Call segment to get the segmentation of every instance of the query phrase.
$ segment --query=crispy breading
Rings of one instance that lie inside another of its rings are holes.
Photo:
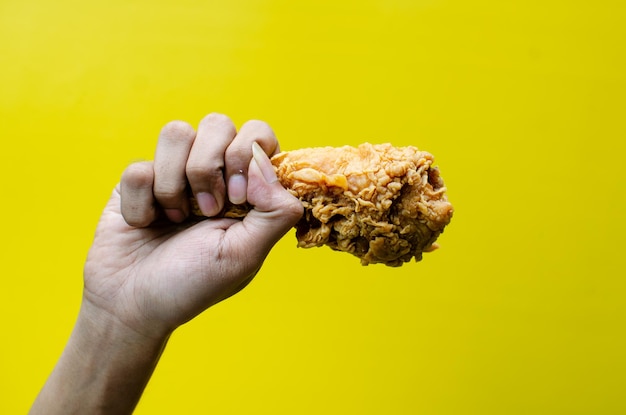
[[[399,266],[413,258],[420,260],[423,252],[434,249],[436,239],[450,221],[453,210],[445,195],[445,188],[437,168],[432,166],[433,156],[414,147],[395,147],[390,144],[373,145],[366,143],[356,147],[331,147],[300,149],[276,155],[272,160],[277,169],[277,174],[282,184],[303,203],[305,210],[303,218],[297,225],[298,246],[307,248],[326,244],[333,249],[350,253],[360,258],[362,264],[381,263],[391,266]]]

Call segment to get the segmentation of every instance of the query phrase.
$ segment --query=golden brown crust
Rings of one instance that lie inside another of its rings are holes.
[[[360,258],[362,264],[381,263],[391,266],[398,266],[414,258],[420,261],[422,252],[430,250],[438,236],[451,219],[452,207],[446,198],[444,186],[437,169],[432,166],[433,158],[431,154],[421,151],[414,147],[395,147],[389,144],[373,145],[366,143],[356,147],[333,147],[302,149],[279,154],[273,158],[280,181],[293,194],[300,199],[305,207],[305,215],[297,226],[298,245],[306,248],[325,244],[336,250],[352,253]]]

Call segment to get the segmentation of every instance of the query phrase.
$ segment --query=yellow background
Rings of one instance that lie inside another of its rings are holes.
[[[457,212],[440,241],[442,249],[402,268],[361,267],[357,259],[325,249],[296,250],[293,232],[281,241],[252,285],[239,295],[210,310],[174,334],[136,414],[626,414],[626,285],[624,278],[626,107],[626,11],[623,1],[368,0],[352,1],[162,1],[132,0],[86,1],[0,0],[0,177],[2,234],[0,308],[0,414],[24,414],[55,363],[72,328],[80,299],[82,266],[99,213],[125,166],[136,159],[151,159],[158,131],[169,120],[182,119],[195,124],[211,110],[229,114],[238,125],[253,117],[271,123],[283,148],[390,141],[398,145],[415,145],[435,155]]]

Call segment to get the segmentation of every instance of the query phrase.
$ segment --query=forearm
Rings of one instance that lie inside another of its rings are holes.
[[[84,302],[69,341],[59,361],[33,405],[29,414],[130,414],[135,407],[158,361],[167,341],[167,335],[156,339],[143,336],[107,314],[94,312],[94,307]]]

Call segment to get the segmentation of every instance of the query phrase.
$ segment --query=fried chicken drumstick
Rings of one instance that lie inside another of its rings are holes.
[[[335,250],[347,252],[359,257],[363,265],[382,263],[389,266],[400,266],[414,258],[419,262],[423,253],[437,248],[435,241],[452,218],[453,209],[445,194],[446,189],[437,167],[433,167],[433,155],[413,147],[395,147],[390,144],[373,145],[367,143],[357,146],[307,148],[279,153],[271,159],[280,182],[286,189],[301,201],[305,209],[304,215],[295,228],[299,247],[308,248],[326,245]],[[225,217],[243,217],[250,206],[226,206]]]

